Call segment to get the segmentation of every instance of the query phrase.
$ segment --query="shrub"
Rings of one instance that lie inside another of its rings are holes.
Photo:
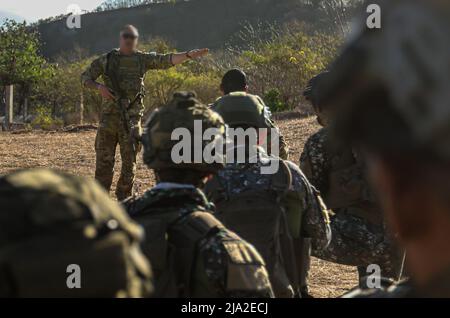
[[[54,130],[62,127],[64,123],[61,119],[58,119],[52,118],[51,111],[46,107],[42,106],[38,106],[35,110],[35,116],[31,124],[33,128],[39,128],[45,130]]]

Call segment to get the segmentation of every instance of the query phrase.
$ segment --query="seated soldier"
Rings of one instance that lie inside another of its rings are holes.
[[[234,138],[237,142],[233,144],[234,148],[228,150],[227,154],[235,155],[241,149],[245,149],[245,157],[243,161],[233,160],[227,160],[227,165],[205,186],[205,192],[216,206],[217,210],[217,217],[228,227],[255,246],[265,259],[276,297],[290,298],[291,297],[309,297],[306,280],[309,269],[310,250],[314,253],[327,247],[330,242],[330,235],[328,214],[320,198],[298,167],[294,163],[272,156],[268,156],[262,148],[256,145],[258,132],[254,129],[254,136],[250,139]],[[229,131],[230,140],[232,135]]]
[[[259,96],[250,94],[248,92],[247,76],[244,72],[238,69],[232,69],[224,75],[220,88],[224,96],[219,98],[212,106],[212,109],[220,114],[228,126],[233,127],[247,125],[247,127],[260,128],[264,128],[268,129],[267,140],[271,140],[271,135],[272,129],[276,134],[279,139],[279,150],[277,156],[283,159],[287,160],[289,156],[289,148],[279,130],[271,119],[271,112],[264,102]],[[274,153],[270,149],[272,143],[268,143],[267,147],[269,155]]]
[[[103,188],[94,181],[45,169],[21,171],[0,178],[0,276],[0,297],[40,298],[45,297],[102,297],[140,297],[149,296],[152,287],[150,266],[139,246],[143,233],[142,228],[130,220],[119,204],[111,200]]]
[[[330,131],[330,115],[321,108],[320,100],[321,96],[320,82],[326,80],[329,75],[327,71],[313,78],[305,91],[304,95],[311,103],[317,116],[317,120],[323,128],[309,138],[306,143],[300,161],[300,167],[312,184],[321,194],[328,208],[334,212],[330,224],[335,242],[330,248],[323,250],[317,255],[321,259],[346,265],[357,266],[361,285],[365,285],[365,279],[368,274],[367,270],[369,265],[376,264],[380,266],[382,275],[397,281],[401,273],[402,256],[395,245],[392,235],[387,231],[383,214],[374,193],[367,180],[366,163],[359,150],[346,143],[338,142]]]
[[[450,82],[449,64],[450,47],[448,37],[450,30],[450,3],[446,1],[399,0],[383,2],[381,8],[385,15],[382,29],[372,30],[361,24],[361,34],[352,41],[334,63],[328,80],[323,83],[323,106],[334,114],[333,132],[340,140],[359,146],[367,158],[370,180],[379,197],[389,225],[401,247],[406,249],[406,264],[411,281],[393,285],[386,289],[353,291],[348,297],[398,297],[405,298],[420,297],[429,298],[450,298],[450,250],[448,246],[450,239]]]
[[[208,163],[204,160],[175,163],[172,152],[177,143],[171,136],[177,128],[189,133],[189,145],[194,145],[196,141],[190,140],[209,129],[215,129],[214,140],[222,139],[225,129],[222,118],[195,99],[195,95],[191,93],[176,93],[169,104],[155,111],[148,120],[143,137],[144,153],[144,162],[156,173],[157,185],[141,197],[128,199],[124,204],[132,217],[144,226],[147,238],[143,245],[144,252],[152,260],[155,277],[155,297],[252,297],[265,298],[274,296],[263,260],[256,250],[234,233],[225,228],[213,215],[214,207],[206,198],[201,189],[206,181],[222,167],[222,163]],[[202,155],[207,143],[201,140],[200,149],[195,149]],[[201,130],[196,132],[194,127],[200,122]]]

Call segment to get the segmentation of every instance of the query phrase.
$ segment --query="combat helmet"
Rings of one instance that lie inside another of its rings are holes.
[[[257,128],[269,128],[270,124],[264,115],[265,110],[265,106],[262,100],[258,96],[246,93],[247,92],[232,92],[218,99],[213,106],[212,109],[222,116],[223,119],[228,126],[235,128],[240,127],[244,128],[248,127]]]
[[[15,172],[0,179],[0,297],[139,297],[148,296],[151,291],[151,272],[149,263],[140,251],[140,243],[143,238],[143,230],[131,220],[118,204],[110,199],[108,195],[95,181],[45,169],[36,169]]]
[[[225,134],[225,125],[221,117],[197,100],[195,93],[189,92],[177,92],[168,104],[154,111],[146,122],[142,139],[144,150],[144,161],[147,166],[152,169],[187,169],[214,173],[224,167],[224,157],[221,155],[223,148],[220,150]],[[181,142],[187,142],[189,154],[187,155],[188,160],[177,161],[173,156],[174,153],[180,154],[178,147]],[[213,144],[217,145],[216,159],[206,162],[203,153],[207,147],[211,147]],[[181,135],[188,135],[179,138],[172,138],[177,129]],[[203,136],[206,131],[211,132],[211,136]]]
[[[323,91],[323,104],[333,109],[336,133],[346,140],[362,144],[367,147],[386,152],[421,153],[446,160],[450,159],[450,42],[448,36],[450,32],[450,5],[448,1],[438,0],[398,0],[398,1],[379,1],[383,15],[381,29],[369,29],[363,22],[360,34],[353,39],[332,66],[329,78],[321,87]]]

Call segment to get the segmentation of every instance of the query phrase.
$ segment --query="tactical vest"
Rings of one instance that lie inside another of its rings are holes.
[[[180,209],[160,208],[144,210],[133,217],[145,228],[146,238],[142,248],[147,257],[153,261],[152,266],[155,278],[155,288],[154,297],[162,298],[194,297],[198,295],[205,297],[216,297],[221,296],[208,294],[201,290],[202,286],[196,286],[196,275],[206,275],[198,272],[198,254],[199,244],[203,239],[225,228],[211,213],[203,211],[193,211],[180,217]],[[251,290],[255,291],[257,287],[252,279],[248,279],[248,265],[255,265],[259,267],[264,265],[256,251],[252,251],[248,245],[236,236],[234,240],[221,243],[223,248],[228,252],[229,264],[221,264],[223,268],[217,270],[226,270],[226,281],[224,287],[227,291],[238,290]]]
[[[358,216],[367,220],[374,224],[381,225],[383,222],[382,214],[378,205],[368,184],[365,174],[366,170],[364,164],[351,148],[347,147],[348,149],[340,153],[334,153],[330,160],[330,169],[328,177],[328,189],[324,194],[324,198],[328,207],[336,212],[343,209],[350,214]]]
[[[232,127],[242,127],[265,128],[270,128],[270,125],[265,118],[264,113],[264,106],[258,98],[257,96],[245,93],[246,92],[234,92],[219,98],[212,107],[212,109],[221,115],[225,122],[227,124]]]
[[[255,247],[264,259],[276,297],[288,298],[300,296],[299,289],[300,285],[297,260],[297,254],[294,246],[293,231],[296,235],[300,235],[299,230],[290,228],[290,224],[301,224],[302,217],[299,212],[299,200],[303,199],[289,191],[292,184],[292,176],[289,168],[284,161],[280,160],[281,166],[277,173],[270,176],[270,189],[263,189],[253,188],[238,194],[230,193],[217,177],[212,179],[208,187],[212,190],[208,194],[216,206],[216,215],[226,227],[234,231]],[[298,241],[295,245],[298,246]]]
[[[124,57],[124,61],[127,61],[129,65],[121,65],[125,63],[121,61],[119,50],[115,49],[107,54],[105,70],[106,79],[105,79],[107,86],[113,89],[118,96],[118,97],[126,99],[127,98],[132,101],[145,95],[144,83],[146,71],[144,62],[142,56],[138,53],[128,57]]]

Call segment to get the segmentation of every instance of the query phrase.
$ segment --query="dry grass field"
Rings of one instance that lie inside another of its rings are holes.
[[[0,175],[22,168],[51,167],[78,175],[93,177],[95,162],[95,155],[94,148],[95,130],[75,133],[51,132],[40,132],[13,134],[4,132],[0,134]],[[357,284],[357,274],[355,268],[338,265],[315,259],[313,261],[310,281],[311,291],[315,297],[337,297],[353,287]],[[280,119],[278,123],[291,148],[291,160],[297,163],[305,142],[309,135],[317,131],[318,127],[314,118],[301,119],[296,118],[292,119]],[[140,159],[137,176],[137,192],[142,193],[152,185],[154,181],[152,173],[147,170]],[[116,163],[116,171],[120,166],[120,158]],[[116,172],[115,182],[118,177]]]

